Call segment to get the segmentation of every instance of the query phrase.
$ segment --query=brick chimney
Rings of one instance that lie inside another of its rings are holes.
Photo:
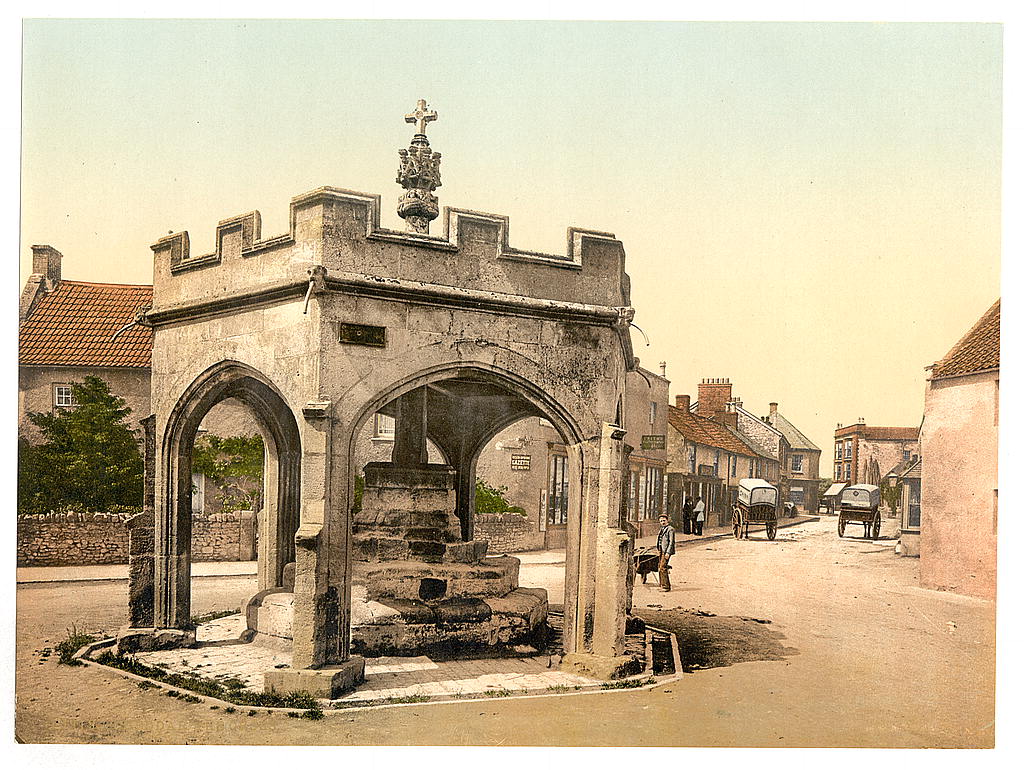
[[[33,245],[33,275],[40,275],[49,280],[51,290],[61,281],[61,266],[62,254],[50,245]]]
[[[675,406],[679,409],[688,412],[690,411],[690,396],[687,394],[678,394],[675,398]]]
[[[726,404],[732,399],[732,386],[729,378],[705,378],[698,386],[698,415],[714,418],[718,414],[726,412]]]
[[[774,417],[777,413],[778,409],[778,402],[769,402],[769,413],[770,417]]]

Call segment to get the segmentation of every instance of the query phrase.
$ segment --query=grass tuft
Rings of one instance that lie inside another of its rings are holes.
[[[76,666],[84,665],[81,662],[73,658],[74,654],[80,649],[86,645],[96,641],[96,637],[79,632],[74,623],[71,628],[67,629],[67,638],[56,645],[56,650],[59,656],[58,663],[63,665]]]

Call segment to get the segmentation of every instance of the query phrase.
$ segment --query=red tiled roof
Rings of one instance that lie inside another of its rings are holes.
[[[1000,300],[997,300],[975,325],[961,338],[945,357],[935,364],[931,374],[932,378],[961,375],[998,368],[1000,364]]]
[[[709,418],[669,405],[668,412],[668,421],[685,439],[708,446],[722,449],[737,454],[749,457],[757,456],[742,442],[731,433],[729,429]]]
[[[862,434],[865,439],[913,441],[918,439],[919,435],[919,428],[913,427],[880,427],[866,426]]]
[[[125,330],[112,342],[113,335],[134,319],[139,308],[152,305],[152,286],[147,286],[61,281],[53,291],[40,297],[27,318],[20,324],[19,345],[19,365],[128,367],[147,368],[151,365],[152,331],[148,328],[136,325]]]

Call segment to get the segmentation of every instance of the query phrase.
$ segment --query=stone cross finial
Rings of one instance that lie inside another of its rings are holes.
[[[438,117],[437,112],[433,110],[427,111],[427,102],[423,99],[419,99],[417,103],[416,109],[405,116],[406,123],[418,123],[417,129],[417,133],[425,135],[426,131],[426,123],[436,121]]]

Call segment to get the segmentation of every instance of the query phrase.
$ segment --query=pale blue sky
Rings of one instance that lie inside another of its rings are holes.
[[[382,194],[385,225],[395,227],[397,151],[411,136],[402,116],[422,97],[441,114],[429,131],[434,148],[443,154],[441,204],[509,214],[513,246],[561,252],[568,224],[611,231],[624,241],[637,318],[653,344],[635,341],[646,368],[667,359],[673,393],[694,392],[702,377],[730,377],[747,407],[761,415],[771,400],[823,449],[826,477],[835,422],[916,425],[921,418],[925,367],[941,356],[998,296],[1000,232],[1001,27],[988,24],[639,23],[75,21],[28,21],[24,28],[22,281],[30,270],[30,244],[47,242],[62,250],[69,279],[146,283],[151,280],[151,243],[170,230],[188,229],[196,251],[211,249],[216,221],[255,208],[263,214],[265,236],[285,231],[289,198],[324,184]]]

